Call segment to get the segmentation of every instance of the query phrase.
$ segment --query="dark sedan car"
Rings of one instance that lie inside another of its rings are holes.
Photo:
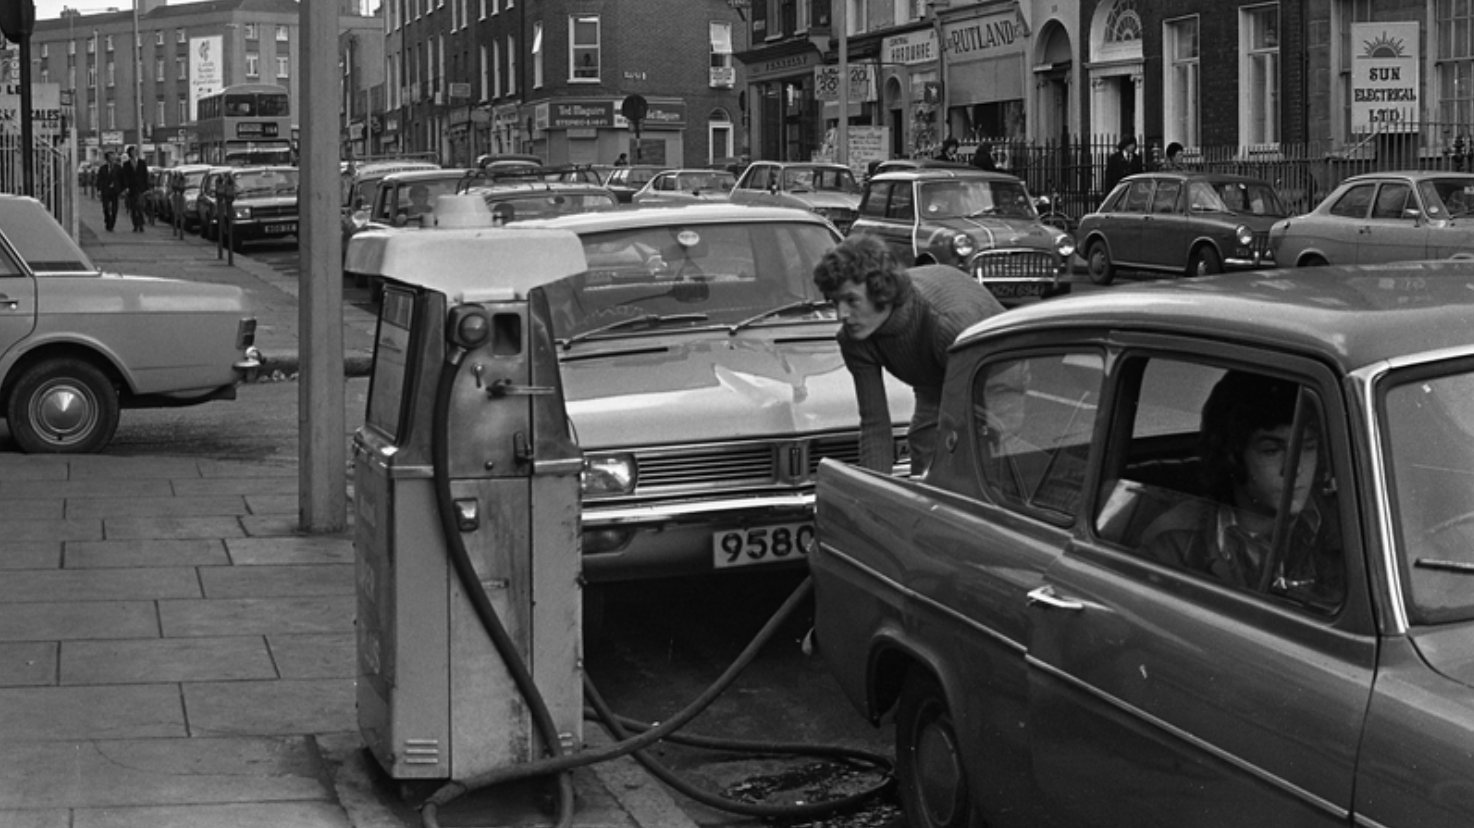
[[[813,640],[848,698],[873,722],[895,723],[898,788],[912,828],[1042,826],[1466,826],[1474,824],[1474,357],[1474,263],[1440,262],[1273,271],[1127,286],[1010,310],[971,328],[952,346],[938,429],[939,456],[923,481],[901,480],[827,461],[819,470]]]
[[[1269,246],[1280,266],[1312,266],[1322,264],[1370,264],[1474,254],[1474,174],[1439,171],[1391,171],[1355,176],[1344,181],[1311,212],[1278,222],[1270,229]]]
[[[880,237],[903,264],[951,264],[967,271],[986,286],[1004,303],[1068,292],[1069,285],[1062,280],[1075,247],[1071,234],[1041,223],[1023,182],[1013,176],[966,167],[934,168],[907,169],[875,175],[867,183],[850,234],[867,233]]]
[[[1126,177],[1115,187],[1096,211],[1081,218],[1075,234],[1092,282],[1109,285],[1120,268],[1191,276],[1274,266],[1266,255],[1269,226],[1288,214],[1274,188],[1264,181],[1239,175],[1176,171],[1163,171]]]

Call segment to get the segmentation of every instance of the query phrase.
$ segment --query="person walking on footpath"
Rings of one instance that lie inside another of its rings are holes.
[[[860,466],[891,474],[895,460],[892,426],[883,374],[886,370],[913,388],[916,402],[907,435],[912,476],[924,475],[934,455],[942,388],[949,348],[963,329],[1004,310],[989,290],[961,270],[948,264],[904,268],[880,239],[864,233],[846,239],[823,256],[814,270],[814,284],[834,304],[841,324],[837,337],[843,359],[854,380],[860,423]]]
[[[1134,137],[1126,136],[1118,141],[1116,151],[1108,157],[1105,171],[1104,192],[1109,193],[1124,177],[1144,171],[1144,162],[1137,150],[1137,142]]]
[[[149,187],[149,177],[147,163],[138,156],[138,151],[136,145],[128,145],[125,150],[127,158],[124,164],[123,180],[126,190],[126,201],[134,232],[144,232],[144,200]]]
[[[103,165],[98,169],[96,177],[97,192],[102,204],[106,230],[110,232],[114,230],[117,217],[119,196],[123,189],[123,170],[118,163],[114,152],[109,151],[105,153]]]

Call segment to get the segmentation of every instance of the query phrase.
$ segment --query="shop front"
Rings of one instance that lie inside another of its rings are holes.
[[[939,147],[940,82],[938,37],[934,26],[885,37],[881,44],[880,123],[889,127],[892,157],[921,157],[933,155]]]
[[[771,49],[743,56],[748,83],[746,96],[750,127],[749,145],[754,148],[753,158],[784,161],[809,161],[824,142],[821,114],[815,95],[815,68],[825,63],[820,52],[809,40],[795,40]]]
[[[541,155],[551,164],[571,163],[578,164],[611,163],[622,153],[627,153],[631,162],[675,166],[684,165],[684,131],[688,121],[685,102],[672,98],[649,97],[646,114],[637,134],[632,123],[620,114],[621,99],[561,99],[533,103],[522,108],[530,128],[526,150]]]
[[[1031,33],[1016,1],[1000,5],[984,4],[969,7],[961,14],[944,18],[942,23],[946,88],[944,94],[947,109],[946,132],[968,146],[984,138],[1016,140],[1027,139],[1025,108],[1027,70],[1027,44]]]

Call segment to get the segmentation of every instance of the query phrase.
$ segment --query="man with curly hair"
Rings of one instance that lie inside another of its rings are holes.
[[[836,306],[841,326],[837,336],[843,358],[854,379],[860,420],[860,466],[888,473],[894,468],[892,424],[882,371],[886,370],[913,388],[916,404],[907,434],[913,475],[921,476],[929,466],[934,452],[941,394],[949,346],[964,329],[1004,309],[987,289],[958,268],[943,264],[902,268],[881,239],[863,234],[850,237],[824,255],[814,270],[815,285]]]

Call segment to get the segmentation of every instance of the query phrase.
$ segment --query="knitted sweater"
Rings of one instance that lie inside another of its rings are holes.
[[[860,465],[866,468],[889,473],[894,465],[892,426],[882,368],[914,388],[915,406],[908,433],[936,426],[949,347],[964,329],[1003,310],[991,293],[961,270],[947,265],[928,265],[908,269],[914,290],[908,302],[893,307],[890,315],[875,332],[863,340],[852,340],[841,327],[838,339],[844,361],[854,379],[860,419]]]

